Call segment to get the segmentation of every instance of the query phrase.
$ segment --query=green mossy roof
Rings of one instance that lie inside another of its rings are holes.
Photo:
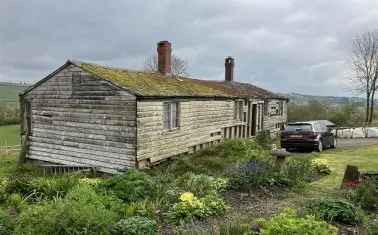
[[[181,96],[190,97],[232,97],[232,96],[222,91],[203,84],[197,80],[182,77],[164,76],[158,73],[150,72],[141,72],[107,67],[90,63],[80,62],[75,62],[76,65],[86,72],[97,77],[107,80],[130,91],[138,96],[165,97]]]

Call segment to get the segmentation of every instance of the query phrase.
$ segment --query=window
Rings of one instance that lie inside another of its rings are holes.
[[[234,119],[239,121],[243,121],[244,113],[244,103],[241,99],[240,101],[235,101],[234,110]]]
[[[179,103],[177,102],[168,102],[163,104],[163,121],[164,129],[174,129],[179,127]]]
[[[283,113],[283,105],[282,101],[278,101],[274,102],[271,102],[269,105],[269,115],[271,116],[275,116],[282,115]]]

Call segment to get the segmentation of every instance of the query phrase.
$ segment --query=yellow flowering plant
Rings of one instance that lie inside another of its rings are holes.
[[[177,223],[183,220],[194,218],[204,218],[210,216],[214,216],[223,214],[226,210],[226,206],[222,198],[217,195],[210,194],[206,196],[201,198],[197,198],[193,193],[189,192],[184,192],[186,193],[181,194],[179,198],[179,202],[173,205],[172,209],[169,214],[172,219]]]
[[[323,174],[327,174],[327,175],[331,173],[331,169],[330,168],[327,160],[323,159],[313,159],[311,163],[313,169],[315,170],[319,173]]]

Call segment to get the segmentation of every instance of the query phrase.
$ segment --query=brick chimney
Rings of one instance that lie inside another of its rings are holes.
[[[227,57],[225,60],[225,81],[229,81],[229,82],[234,80],[234,67],[235,63],[234,62],[234,58],[231,57]]]
[[[157,43],[158,61],[158,71],[163,75],[171,74],[171,43],[168,41],[161,41]]]

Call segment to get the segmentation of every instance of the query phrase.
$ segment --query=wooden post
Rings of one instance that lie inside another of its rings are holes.
[[[17,164],[20,165],[26,162],[26,155],[28,151],[28,131],[30,130],[25,131],[25,101],[23,96],[21,95],[19,95],[20,111],[20,118],[21,128],[20,135],[21,149],[19,155],[19,159]]]

